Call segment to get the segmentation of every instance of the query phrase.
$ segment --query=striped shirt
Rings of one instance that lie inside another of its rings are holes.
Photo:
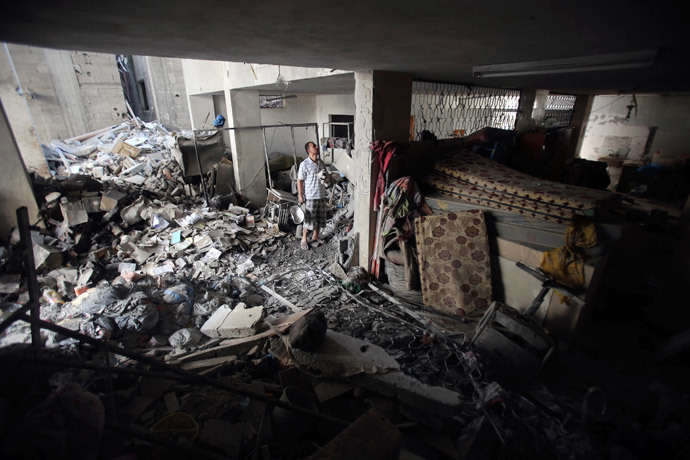
[[[304,198],[308,200],[320,199],[326,197],[325,188],[321,181],[318,178],[319,171],[326,168],[324,163],[319,158],[318,163],[316,163],[308,157],[302,161],[299,167],[297,178],[304,181]]]

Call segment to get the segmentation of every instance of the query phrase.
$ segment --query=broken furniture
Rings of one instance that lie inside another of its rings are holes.
[[[522,315],[516,310],[499,302],[493,302],[477,325],[470,343],[476,346],[480,354],[495,363],[497,373],[502,375],[508,381],[515,381],[520,383],[531,380],[537,375],[554,351],[553,341],[544,331],[541,327],[531,320],[531,316]]]
[[[214,166],[223,158],[226,150],[221,132],[216,132],[212,134],[199,135],[195,134],[193,138],[189,139],[181,135],[176,137],[176,146],[172,148],[173,159],[174,157],[182,167],[183,173],[185,177],[198,176],[200,173],[199,164],[204,174],[210,172]]]

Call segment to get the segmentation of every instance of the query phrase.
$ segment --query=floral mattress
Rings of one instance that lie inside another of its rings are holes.
[[[500,210],[516,213],[530,217],[566,224],[570,222],[575,215],[593,215],[601,202],[611,198],[610,192],[563,184],[533,177],[517,171],[468,151],[462,151],[452,154],[436,164],[432,173],[424,179],[425,183],[440,193],[455,197],[467,202]]]

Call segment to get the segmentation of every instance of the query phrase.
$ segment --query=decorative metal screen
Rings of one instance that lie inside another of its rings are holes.
[[[514,129],[520,96],[520,90],[415,81],[413,82],[411,115],[413,116],[411,131],[412,140],[420,140],[422,131],[430,131],[439,139],[465,136],[486,127],[506,129]]]
[[[551,127],[564,127],[569,126],[571,120],[576,99],[576,95],[556,94],[549,94],[546,103],[544,119],[545,124]]]

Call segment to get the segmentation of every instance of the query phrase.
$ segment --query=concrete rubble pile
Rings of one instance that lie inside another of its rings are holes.
[[[183,328],[199,328],[220,305],[232,305],[234,300],[252,294],[246,276],[255,276],[267,268],[261,264],[285,235],[277,225],[251,213],[249,209],[230,204],[231,200],[218,197],[208,207],[196,187],[185,182],[179,164],[171,158],[170,148],[175,138],[159,124],[133,120],[114,127],[66,141],[53,141],[47,157],[56,174],[52,180],[33,179],[40,207],[42,230],[32,230],[34,258],[42,290],[42,316],[51,321],[98,337],[119,337],[127,332],[148,333],[156,337],[158,345],[168,346],[168,336]],[[18,256],[19,231],[15,228],[9,247],[3,247],[3,293],[13,297],[16,305],[26,303],[29,294],[20,291]],[[11,329],[1,343],[24,342],[29,338],[23,333],[13,334]],[[171,294],[181,286],[188,287],[183,301]],[[61,338],[49,337],[49,343],[59,343]],[[176,340],[176,344],[191,344],[190,340]]]
[[[129,442],[118,456],[139,452],[143,459],[153,455],[155,439],[185,447],[186,452],[235,458],[302,458],[313,454],[318,458],[494,458],[501,452],[545,452],[558,458],[592,458],[592,440],[566,423],[577,419],[580,400],[554,395],[543,386],[530,389],[529,398],[499,385],[477,354],[470,338],[475,326],[396,298],[382,286],[370,281],[366,271],[354,264],[357,236],[352,230],[351,186],[344,184],[322,235],[328,242],[303,251],[293,233],[284,231],[268,215],[227,202],[209,208],[198,191],[183,180],[179,165],[170,158],[170,135],[156,123],[130,122],[79,141],[53,143],[58,173],[54,180],[35,183],[45,229],[31,231],[41,297],[41,318],[59,326],[156,360],[154,364],[84,344],[72,333],[42,330],[46,354],[40,371],[55,392],[40,408],[62,397],[88,402],[101,419],[106,413],[149,437],[150,443]],[[3,319],[29,301],[19,263],[18,236],[16,232],[9,246],[0,248]],[[30,343],[30,327],[20,320],[0,336],[0,346]],[[2,365],[22,370],[26,361],[8,352],[0,354]],[[95,423],[93,438],[112,443],[114,433]],[[17,452],[20,437],[4,446],[3,452]]]
[[[105,282],[59,308],[91,315],[95,335],[108,336],[120,345],[161,359],[167,364],[265,398],[272,398],[303,409],[307,413],[274,406],[270,411],[264,401],[202,383],[170,380],[147,374],[152,366],[111,354],[114,370],[144,372],[136,381],[115,372],[113,391],[118,420],[172,441],[231,458],[246,458],[258,445],[265,458],[299,458],[311,454],[325,455],[336,450],[335,458],[408,455],[423,458],[456,458],[469,450],[479,459],[496,452],[501,445],[526,451],[550,451],[566,458],[584,458],[591,453],[587,440],[567,432],[560,424],[568,409],[558,405],[548,390],[542,389],[548,410],[507,390],[491,380],[464,335],[431,323],[424,312],[410,307],[355,273],[357,267],[340,267],[345,274],[343,281],[331,274],[339,240],[306,251],[299,250],[295,240],[276,248],[265,269],[230,279],[186,280],[174,272],[129,282],[123,273],[112,283]],[[108,392],[95,385],[102,372],[44,366],[54,388],[79,383],[82,398],[96,396],[105,402],[101,409],[107,411]],[[103,363],[102,352],[92,351],[87,359],[91,363]],[[161,435],[156,432],[169,424],[175,428]],[[531,429],[520,417],[531,420]],[[142,326],[149,331],[133,333]],[[570,450],[578,456],[563,455]]]

